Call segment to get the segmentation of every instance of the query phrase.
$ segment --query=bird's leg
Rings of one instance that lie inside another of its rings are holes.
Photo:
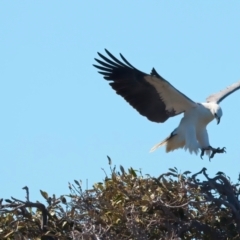
[[[206,150],[211,150],[211,149],[210,145],[209,147],[203,148],[201,149],[201,153],[200,156],[202,160],[202,156],[203,157]]]
[[[214,148],[210,146],[209,147],[201,149],[201,154],[200,156],[202,160],[202,156],[203,157],[206,150],[211,150],[212,152],[209,158],[209,162],[211,159],[212,158],[213,158],[216,153],[224,153],[226,152],[226,148],[225,147],[221,148],[217,147],[219,148]]]

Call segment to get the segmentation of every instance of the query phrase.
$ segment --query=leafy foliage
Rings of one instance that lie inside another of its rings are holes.
[[[13,198],[0,201],[0,239],[128,239],[137,239],[141,240],[152,239],[240,239],[240,208],[238,183],[234,185],[223,172],[218,172],[214,178],[209,178],[204,167],[200,172],[193,174],[188,171],[181,173],[175,168],[170,168],[169,172],[162,174],[157,178],[142,175],[141,171],[137,171],[132,168],[125,170],[122,165],[119,170],[111,166],[112,162],[109,156],[110,174],[105,177],[104,181],[95,184],[92,189],[83,191],[80,181],[74,180],[74,184],[69,184],[70,194],[61,196],[57,199],[55,195],[50,195],[44,191],[39,191],[47,203],[34,203],[29,200],[28,187],[23,187],[26,192],[26,202]],[[203,178],[201,182],[197,177]]]

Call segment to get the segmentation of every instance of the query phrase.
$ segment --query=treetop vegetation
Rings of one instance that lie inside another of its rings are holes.
[[[69,183],[69,193],[58,197],[41,190],[42,200],[38,202],[31,202],[27,185],[23,188],[26,193],[26,199],[22,200],[12,197],[8,199],[0,199],[0,239],[10,239],[23,240],[32,239],[55,240],[65,239],[104,240],[120,239],[126,240],[189,239],[219,239],[240,239],[240,225],[239,178],[237,183],[233,183],[223,172],[219,172],[213,177],[209,177],[205,168],[193,174],[189,171],[179,172],[177,168],[170,168],[168,172],[160,174],[157,178],[149,175],[143,175],[141,171],[137,171],[132,168],[126,169],[122,166],[118,168],[112,165],[111,160],[108,156],[110,173],[105,175],[104,180],[94,184],[93,188],[82,191],[82,182],[74,179],[74,183]]]

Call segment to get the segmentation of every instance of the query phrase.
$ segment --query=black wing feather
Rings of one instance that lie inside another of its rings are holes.
[[[105,50],[106,52],[115,62],[124,67],[129,67],[123,63],[114,56],[106,49]]]
[[[112,81],[108,84],[115,90],[117,94],[121,95],[126,101],[142,115],[147,117],[150,121],[157,122],[165,122],[169,117],[177,115],[173,112],[166,111],[166,106],[159,95],[154,87],[146,81],[144,77],[150,75],[140,71],[134,67],[121,55],[120,55],[124,63],[119,60],[110,53],[109,51],[105,50],[108,55],[111,59],[108,58],[99,53],[98,54],[102,60],[94,59],[101,65],[92,65],[103,71],[98,72],[103,75],[105,80]],[[154,68],[150,74],[157,77],[162,78],[156,71]],[[105,62],[101,61],[104,60]]]
[[[108,63],[117,67],[120,65],[115,62],[109,59],[100,53],[97,54],[102,58],[102,59]],[[95,58],[95,60],[96,60],[96,59]]]

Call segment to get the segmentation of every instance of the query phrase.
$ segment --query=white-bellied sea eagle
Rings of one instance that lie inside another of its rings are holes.
[[[225,153],[225,147],[221,148],[214,148],[210,145],[206,126],[215,118],[218,124],[222,116],[222,110],[219,104],[224,98],[240,88],[240,81],[235,83],[221,91],[208,97],[205,103],[198,103],[193,101],[178,90],[156,72],[154,67],[149,75],[135,68],[120,54],[122,61],[113,56],[110,52],[105,49],[108,57],[98,53],[101,59],[95,59],[99,65],[92,65],[100,70],[99,73],[103,75],[105,79],[109,81],[112,88],[120,95],[134,108],[142,115],[146,117],[151,121],[159,123],[165,122],[169,117],[173,117],[179,114],[183,113],[183,117],[180,122],[179,126],[164,140],[153,147],[151,151],[155,150],[159,147],[166,145],[166,153],[179,148],[183,148],[191,153],[198,153],[201,149],[201,159],[205,152],[212,159],[216,153]]]

